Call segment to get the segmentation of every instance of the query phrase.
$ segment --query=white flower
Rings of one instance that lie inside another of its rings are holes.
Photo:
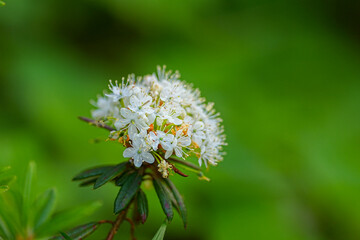
[[[132,139],[134,139],[131,137],[138,133],[138,129],[140,131],[144,129],[148,129],[149,127],[146,122],[147,119],[141,116],[136,113],[134,113],[128,109],[124,108],[123,107],[120,111],[121,115],[123,118],[118,119],[114,124],[117,130],[128,128],[128,132],[131,140]]]
[[[164,105],[164,106],[159,108],[156,112],[157,117],[158,116],[157,120],[157,124],[160,125],[162,125],[162,123],[164,120],[168,120],[169,122],[174,124],[176,125],[180,125],[182,124],[182,120],[179,117],[182,112],[182,108],[181,110],[179,106],[172,105],[168,104],[170,105]]]
[[[105,94],[106,96],[110,98],[115,102],[116,102],[120,99],[124,98],[125,97],[129,97],[132,93],[131,89],[129,86],[130,81],[128,80],[124,85],[124,77],[122,80],[122,84],[119,86],[117,81],[115,81],[115,86],[110,79],[109,89],[113,92],[110,94]]]
[[[96,103],[93,100],[92,104],[98,109],[92,110],[92,117],[96,119],[103,118],[105,118],[110,115],[114,113],[114,111],[118,111],[118,110],[113,103],[111,99],[103,97],[99,97]]]
[[[181,130],[180,130],[176,132],[176,137],[172,140],[170,145],[163,148],[166,150],[165,157],[165,159],[168,159],[173,153],[174,150],[176,155],[176,156],[180,158],[184,157],[183,156],[183,147],[186,147],[190,145],[191,144],[191,140],[190,137],[182,135],[183,131]]]
[[[152,164],[155,160],[153,155],[148,151],[149,149],[146,144],[142,139],[138,138],[132,141],[132,147],[126,148],[123,153],[124,158],[132,158],[135,166],[140,167],[144,161],[145,162]]]
[[[140,92],[140,93],[136,95],[132,95],[130,98],[130,105],[127,107],[132,111],[144,116],[146,115],[144,114],[150,114],[154,112],[154,110],[151,106],[152,101],[152,97],[143,92]]]
[[[193,138],[192,139],[194,142],[200,146],[202,142],[202,140],[206,138],[204,131],[204,123],[199,121],[198,121],[191,125],[190,126],[188,130],[188,135]]]
[[[149,133],[150,137],[151,145],[154,151],[156,151],[158,148],[159,143],[164,149],[169,149],[172,141],[173,141],[175,135],[163,133],[165,132],[158,130],[157,129],[156,133],[152,132]]]

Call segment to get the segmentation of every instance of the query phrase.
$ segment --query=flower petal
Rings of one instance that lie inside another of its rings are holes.
[[[182,120],[178,118],[173,118],[171,119],[172,121],[171,122],[175,124],[175,125],[179,125],[182,124]],[[168,120],[170,121],[170,119]]]
[[[183,154],[182,153],[182,149],[179,147],[177,147],[173,150],[175,150],[175,153],[177,157],[181,158]]]
[[[133,106],[131,107],[138,108],[141,104],[139,100],[136,96],[135,96],[134,95],[130,97],[130,104]]]
[[[131,119],[133,118],[134,113],[132,113],[129,109],[123,108],[122,107],[120,111],[121,113],[121,114],[124,118]]]
[[[165,155],[165,159],[167,159],[172,155],[173,151],[174,150],[169,150],[171,151],[166,151]]]
[[[126,148],[123,153],[123,155],[126,159],[127,158],[133,157],[133,156],[135,152],[135,148],[131,147],[130,148]]]
[[[191,139],[188,137],[182,137],[178,139],[178,143],[183,146],[189,146],[191,143]]]
[[[117,130],[121,130],[120,129],[125,127],[126,125],[130,123],[130,120],[128,119],[118,119],[114,124],[114,125]]]
[[[143,161],[147,162],[151,164],[154,163],[155,159],[153,155],[151,153],[147,152],[143,152],[141,155],[141,156],[143,160]]]
[[[194,125],[194,129],[201,130],[204,128],[204,123],[199,121],[197,121]]]
[[[134,124],[130,124],[128,132],[130,139],[134,139],[134,138],[138,132],[137,129]]]
[[[170,134],[167,134],[164,138],[163,136],[164,141],[168,142],[172,142],[174,138],[174,135]]]
[[[162,140],[161,145],[164,149],[168,151],[172,150],[172,145],[169,143],[163,141]]]
[[[136,154],[134,157],[134,163],[135,167],[140,167],[141,166],[143,161],[142,160],[140,157],[140,155]]]

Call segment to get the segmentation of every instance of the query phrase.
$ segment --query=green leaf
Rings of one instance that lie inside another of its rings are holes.
[[[35,220],[35,228],[37,228],[46,222],[50,217],[54,209],[56,197],[56,193],[54,189],[49,189],[40,196],[36,204],[38,208],[37,213]]]
[[[72,180],[74,181],[81,180],[92,177],[99,176],[106,172],[114,167],[115,166],[99,166],[94,168],[88,169],[82,172],[75,176]]]
[[[80,220],[84,219],[92,214],[97,209],[102,205],[100,202],[92,202],[92,203],[74,208],[57,213],[48,221],[44,224],[39,227],[38,232],[38,236],[40,237],[46,235],[50,235],[55,233],[59,231],[59,229],[65,229],[71,226],[72,225],[77,224]]]
[[[21,221],[21,202],[19,203],[17,197],[21,198],[21,194],[17,192],[11,191],[10,191],[5,195],[7,196],[0,196],[0,224],[6,231],[9,237],[5,239],[15,239],[15,235],[19,234],[19,229],[22,229],[24,225]]]
[[[94,185],[95,181],[96,183],[97,178],[94,178],[86,181],[84,181],[78,185],[81,187],[86,187],[92,185]]]
[[[95,189],[96,189],[103,185],[117,176],[124,171],[128,162],[124,162],[122,163],[121,163],[112,168],[113,169],[108,170],[101,175],[97,180],[95,183],[94,188]]]
[[[60,232],[60,233],[64,239],[69,240],[73,240],[73,239],[69,237],[66,233],[62,232]]]
[[[159,229],[155,235],[152,239],[153,240],[163,240],[164,238],[164,237],[166,230],[167,226],[167,222],[166,219],[162,225],[161,225]]]
[[[183,199],[181,195],[173,183],[170,179],[164,179],[164,180],[169,187],[172,193],[175,198],[176,202],[177,202],[178,210],[182,218],[184,226],[185,229],[187,225],[187,212],[186,207],[184,203]]]
[[[133,172],[130,171],[126,171],[122,173],[116,180],[115,184],[118,186],[123,186],[123,185],[126,181],[128,176]]]
[[[24,188],[23,192],[22,211],[22,215],[21,213],[23,224],[27,226],[31,225],[31,206],[33,199],[33,191],[35,179],[36,163],[31,161],[30,163],[29,161],[28,169],[26,174]]]
[[[145,193],[140,189],[137,195],[137,206],[139,213],[141,217],[141,222],[144,224],[148,216],[148,201]]]
[[[153,184],[156,191],[157,195],[159,199],[163,210],[169,221],[171,221],[173,217],[173,212],[172,207],[171,196],[169,195],[169,191],[170,191],[166,185],[159,179],[158,178],[154,178],[153,180]]]
[[[100,223],[95,222],[91,222],[74,228],[70,230],[65,232],[66,235],[73,240],[79,240],[83,239],[87,237],[94,232],[98,228],[99,224]],[[62,236],[56,236],[52,238],[49,239],[51,240],[60,240],[67,239],[66,237],[65,239],[63,233]]]
[[[140,187],[142,180],[142,175],[139,174],[139,172],[135,172],[127,176],[127,177],[116,198],[114,204],[114,213],[117,214],[126,208],[133,198]]]
[[[2,217],[0,213],[0,236],[2,236],[6,239],[12,239],[13,237],[10,230],[7,225],[3,218]]]

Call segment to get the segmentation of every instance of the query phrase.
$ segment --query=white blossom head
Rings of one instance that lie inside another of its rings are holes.
[[[113,128],[109,139],[118,141],[126,147],[122,157],[130,159],[136,167],[140,167],[145,163],[157,165],[163,177],[168,177],[168,171],[174,168],[168,161],[172,159],[181,159],[185,160],[190,156],[196,156],[200,167],[204,162],[205,166],[214,165],[223,160],[223,147],[226,143],[223,131],[222,120],[213,108],[213,103],[206,104],[205,99],[200,96],[200,91],[180,79],[179,72],[166,71],[165,67],[158,67],[157,72],[143,77],[135,78],[134,74],[120,82],[116,81],[109,84],[110,93],[98,98],[98,101],[92,104],[97,108],[92,111],[93,118]]]

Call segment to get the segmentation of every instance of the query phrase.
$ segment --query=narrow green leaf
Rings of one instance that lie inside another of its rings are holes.
[[[201,168],[198,166],[188,161],[180,160],[182,159],[172,158],[170,157],[168,160],[181,164],[195,170],[200,171],[201,171]]]
[[[16,234],[20,231],[17,229],[22,229],[24,225],[23,225],[21,217],[21,201],[19,204],[18,200],[22,200],[20,199],[17,200],[17,195],[21,195],[19,191],[19,193],[14,191],[9,191],[6,195],[6,197],[2,195],[0,197],[0,220],[0,224],[4,226],[7,230],[7,233],[11,234],[12,237],[7,238],[10,239],[14,239]],[[17,193],[19,194],[14,194]]]
[[[66,234],[67,233],[61,232],[59,233],[62,235],[63,239],[68,240],[74,240]]]
[[[91,185],[95,185],[94,184],[98,178],[94,178],[86,181],[84,181],[78,185],[81,187],[86,187]]]
[[[26,175],[23,193],[22,210],[22,215],[21,213],[23,223],[24,225],[29,226],[31,223],[31,215],[30,217],[31,206],[33,199],[33,190],[35,179],[36,163],[31,161],[29,164],[28,169]]]
[[[156,191],[157,195],[159,199],[163,210],[169,221],[171,221],[173,217],[173,212],[172,207],[171,196],[169,195],[169,191],[171,190],[166,189],[167,187],[160,179],[156,178],[153,179],[153,184]]]
[[[0,213],[0,236],[2,236],[6,239],[12,239],[13,237],[10,230],[7,225],[3,218],[2,217]]]
[[[169,187],[172,193],[175,198],[176,202],[177,202],[178,210],[182,218],[184,226],[185,229],[187,225],[187,212],[186,207],[184,203],[183,199],[181,195],[177,189],[176,187],[171,180],[167,178],[168,179],[164,179],[164,180]]]
[[[88,169],[82,172],[75,176],[72,180],[74,181],[81,180],[92,177],[99,176],[106,172],[114,167],[115,166],[99,166],[94,168]]]
[[[140,189],[137,195],[137,206],[139,213],[141,217],[141,222],[144,224],[148,216],[148,201],[145,193]]]
[[[123,185],[126,181],[128,177],[131,173],[134,173],[130,171],[124,171],[116,180],[115,184],[118,186],[123,186]]]
[[[167,226],[167,222],[166,219],[162,225],[161,225],[159,229],[156,233],[155,236],[151,239],[154,240],[163,240],[164,238],[164,237],[166,230]]]
[[[37,232],[39,237],[46,235],[49,235],[54,234],[60,230],[58,229],[65,229],[75,224],[89,216],[97,209],[102,205],[100,202],[92,202],[92,203],[74,208],[57,213],[48,221],[40,227],[39,228]]]
[[[49,189],[40,196],[36,203],[37,207],[37,214],[35,220],[35,228],[37,228],[46,222],[50,217],[55,207],[56,193],[54,189]]]
[[[65,234],[73,240],[79,240],[83,239],[87,237],[97,230],[97,229],[99,225],[97,222],[90,222],[90,223],[79,226],[74,228],[70,230],[65,232]],[[60,236],[56,236],[49,239],[52,240],[62,240],[67,238],[64,238],[64,235]]]
[[[126,208],[133,198],[140,187],[142,180],[142,175],[141,175],[137,172],[136,172],[127,176],[127,177],[116,198],[114,204],[114,213],[117,214],[119,213]]]
[[[128,162],[124,162],[117,165],[111,169],[105,172],[99,177],[95,183],[94,188],[95,189],[96,189],[103,185],[117,176],[122,173],[125,169]]]

